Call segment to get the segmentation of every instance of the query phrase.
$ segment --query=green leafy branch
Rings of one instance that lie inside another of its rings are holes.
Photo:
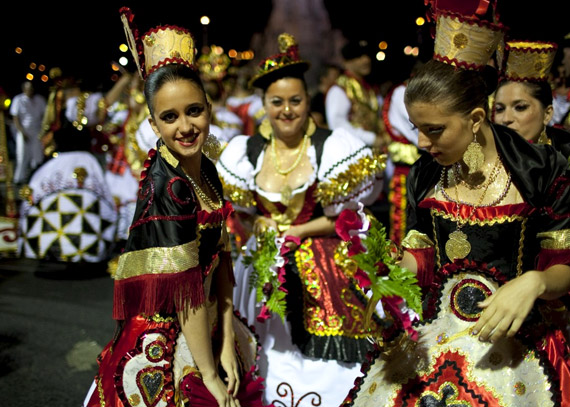
[[[277,232],[273,229],[269,229],[257,238],[257,249],[251,254],[244,255],[242,263],[246,266],[252,265],[253,270],[249,278],[249,285],[251,289],[255,288],[256,292],[256,301],[264,303],[269,311],[278,315],[284,321],[286,310],[286,293],[279,289],[281,285],[277,271],[272,267],[275,263],[275,258],[278,253],[278,249],[275,240],[277,236]]]
[[[371,282],[372,300],[378,300],[384,297],[398,296],[405,300],[408,307],[417,313],[421,317],[422,313],[421,292],[416,275],[407,269],[399,266],[391,253],[392,242],[388,240],[385,228],[378,220],[373,217],[369,217],[371,224],[367,236],[361,240],[362,244],[366,247],[366,252],[356,254],[351,257],[359,268],[366,273]]]

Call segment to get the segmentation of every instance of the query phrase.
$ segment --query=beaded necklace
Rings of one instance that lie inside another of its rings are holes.
[[[185,174],[191,183],[194,189],[197,194],[206,204],[209,208],[213,210],[218,210],[222,208],[223,202],[222,198],[209,179],[201,170],[200,174],[201,178],[203,178],[209,186],[211,190],[213,190],[216,196],[218,203],[213,202],[211,198],[203,191],[191,176],[186,173]]]

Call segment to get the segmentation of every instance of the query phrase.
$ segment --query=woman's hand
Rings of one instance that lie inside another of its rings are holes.
[[[290,226],[287,230],[283,232],[283,237],[288,236],[296,237],[300,239],[301,241],[306,237],[305,232],[305,225],[300,224],[302,225],[296,225]],[[285,244],[289,247],[289,248],[293,250],[297,248],[297,246],[294,242],[290,241]]]
[[[239,389],[240,383],[239,369],[233,341],[226,341],[222,347],[220,357],[220,361],[221,365],[225,372],[227,376],[227,392],[234,397],[236,397]]]
[[[277,223],[273,219],[262,216],[258,216],[254,222],[253,225],[252,229],[255,236],[258,236],[265,232],[267,229],[271,229],[277,230]]]
[[[219,407],[240,407],[240,402],[229,393],[228,389],[219,376],[220,375],[211,375],[213,376],[203,377],[204,384],[207,389],[217,401]]]
[[[541,294],[542,283],[540,279],[540,272],[534,271],[529,271],[503,285],[492,295],[478,305],[483,311],[480,318],[474,326],[472,332],[473,335],[479,335],[479,339],[482,341],[494,342],[503,337],[512,337],[517,333],[525,319],[531,310],[536,300]]]

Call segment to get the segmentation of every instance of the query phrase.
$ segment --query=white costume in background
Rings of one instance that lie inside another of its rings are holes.
[[[15,96],[10,107],[10,114],[18,118],[27,136],[26,140],[24,135],[13,126],[15,140],[16,152],[16,164],[14,172],[14,183],[23,183],[27,181],[32,171],[40,165],[44,159],[43,147],[39,138],[42,127],[43,116],[46,108],[46,100],[42,95],[34,94],[31,98],[25,94],[22,93]]]
[[[286,287],[289,291],[287,306],[289,314],[284,324],[276,314],[263,323],[256,320],[262,304],[257,303],[255,291],[248,285],[253,268],[244,266],[241,256],[236,260],[234,271],[237,285],[234,290],[234,306],[255,328],[261,343],[260,373],[266,380],[265,403],[274,402],[275,406],[339,406],[360,374],[360,365],[371,345],[360,331],[363,307],[361,291],[353,285],[345,270],[334,263],[334,251],[341,241],[335,234],[331,236],[316,236],[304,239],[296,250],[288,267]],[[378,170],[365,173],[361,164],[375,158],[370,148],[344,130],[338,129],[321,141],[320,158],[315,145],[316,133],[310,137],[312,141],[306,152],[314,170],[307,182],[293,191],[290,205],[281,211],[281,216],[272,209],[280,206],[281,193],[263,191],[255,182],[262,166],[265,150],[261,150],[254,163],[248,155],[248,143],[268,144],[259,136],[235,136],[224,150],[216,165],[226,193],[232,196],[232,203],[237,211],[260,214],[261,206],[286,223],[301,219],[309,220],[323,215],[334,217],[353,202],[361,201],[366,204],[373,202],[381,191],[383,182],[383,156],[379,158]],[[315,201],[315,190],[320,188],[330,192],[327,199]],[[248,251],[255,249],[256,239],[253,235],[247,242]],[[341,186],[339,181],[350,175],[351,180]],[[305,323],[305,335],[299,335],[299,327]],[[300,283],[296,289],[292,288],[296,281]]]

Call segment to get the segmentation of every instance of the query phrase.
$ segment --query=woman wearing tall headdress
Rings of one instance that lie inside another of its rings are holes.
[[[552,87],[549,81],[549,76],[558,46],[554,43],[531,41],[507,41],[505,48],[506,61],[494,98],[493,121],[513,129],[531,143],[546,144],[552,145],[566,156],[570,156],[570,132],[549,125],[553,116],[553,96]]]
[[[418,130],[418,146],[429,153],[414,164],[408,177],[408,232],[402,244],[404,250],[401,265],[417,273],[424,300],[423,321],[413,323],[414,335],[404,333],[377,347],[363,366],[363,376],[348,395],[342,406],[570,406],[570,347],[564,328],[568,320],[568,294],[570,287],[570,184],[567,159],[551,146],[531,144],[509,128],[491,123],[488,118],[488,96],[496,87],[497,75],[487,64],[505,29],[499,22],[485,21],[479,13],[466,16],[437,8],[434,56],[409,81],[405,95],[405,103],[411,121]]]
[[[145,94],[151,118],[151,127],[159,137],[155,148],[150,151],[141,177],[137,205],[125,250],[120,256],[115,276],[113,317],[118,321],[117,332],[98,357],[99,370],[85,401],[84,406],[160,406],[261,407],[262,379],[257,376],[256,360],[258,343],[252,331],[235,315],[231,295],[234,280],[225,225],[225,221],[232,210],[231,204],[222,198],[222,190],[214,164],[203,152],[208,143],[211,108],[194,65],[194,40],[186,29],[169,25],[152,28],[139,39],[130,10],[122,7],[121,14],[131,49],[145,80]]]
[[[375,319],[371,332],[364,324],[366,298],[355,282],[350,270],[337,262],[342,258],[339,248],[340,238],[335,234],[334,221],[343,208],[360,201],[368,205],[376,199],[382,187],[385,156],[375,154],[361,141],[343,129],[332,131],[316,127],[310,116],[310,106],[304,74],[310,65],[299,57],[297,44],[293,36],[285,33],[278,37],[280,53],[263,60],[256,75],[252,79],[252,85],[263,90],[264,105],[267,115],[257,134],[236,136],[226,146],[217,164],[225,194],[250,223],[254,234],[247,243],[249,252],[265,252],[271,241],[263,237],[274,232],[281,245],[277,257],[268,267],[282,267],[285,282],[273,292],[286,291],[285,311],[272,313],[263,301],[256,301],[257,293],[263,292],[270,296],[273,289],[264,284],[252,286],[251,281],[259,270],[239,260],[236,264],[236,281],[240,282],[234,293],[234,301],[241,314],[254,323],[264,345],[260,365],[267,381],[265,400],[280,406],[338,405],[358,374],[358,365],[371,346],[366,336],[377,334],[379,321]]]

